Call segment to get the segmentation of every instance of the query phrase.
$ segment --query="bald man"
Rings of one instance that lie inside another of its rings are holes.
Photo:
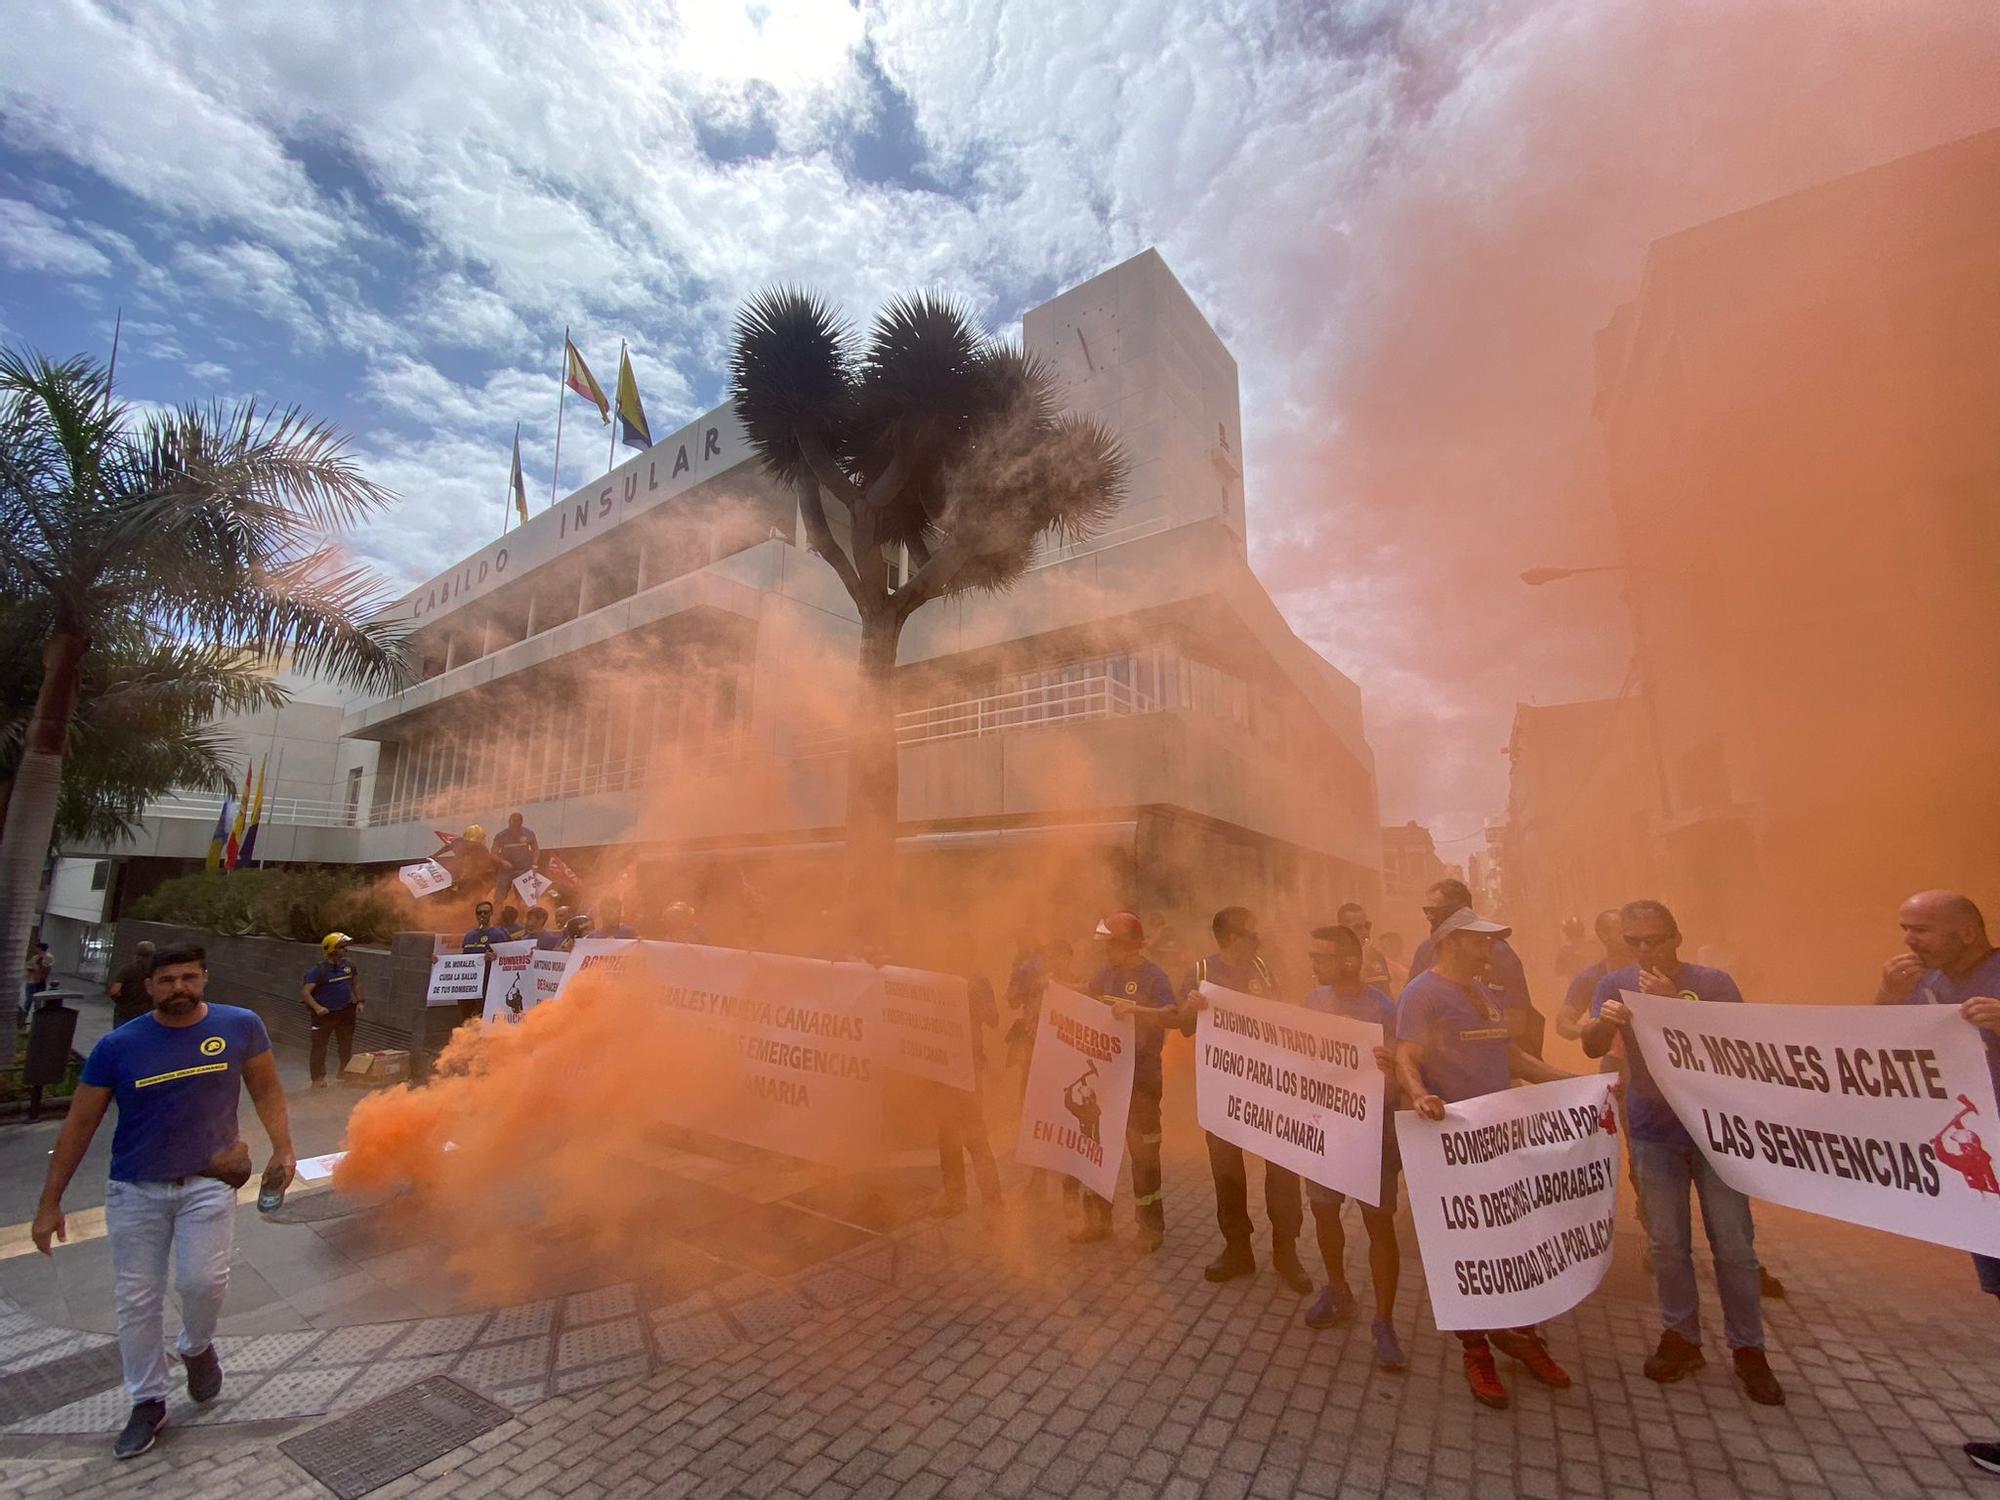
[[[1996,1090],[2000,1094],[2000,953],[1989,939],[1982,912],[1969,898],[1957,892],[1934,890],[1914,894],[1901,905],[1898,918],[1906,950],[1884,963],[1875,1004],[1937,1004],[1957,1006],[1962,1017],[1981,1032]],[[2000,1475],[2000,1442],[1967,1442],[1963,1449],[1976,1467]],[[2000,1259],[1974,1254],[1972,1258],[1982,1291],[2000,1297]]]

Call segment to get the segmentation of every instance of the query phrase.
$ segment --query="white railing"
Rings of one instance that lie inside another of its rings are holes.
[[[904,711],[896,715],[896,741],[899,747],[1007,732],[1062,723],[1154,712],[1156,702],[1129,685],[1102,673],[1066,682],[1021,689]],[[797,752],[801,759],[836,754],[846,749],[847,736],[836,733],[801,742]]]
[[[336,827],[365,826],[368,821],[364,810],[331,799],[306,799],[286,797],[266,797],[260,820],[265,824]],[[213,821],[219,817],[225,799],[221,793],[183,792],[156,799],[147,804],[143,816],[148,820],[172,818]]]

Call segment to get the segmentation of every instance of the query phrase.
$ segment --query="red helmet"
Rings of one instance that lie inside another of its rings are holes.
[[[1119,911],[1108,915],[1099,922],[1094,934],[1097,938],[1139,944],[1145,941],[1143,926],[1136,915],[1127,911]]]

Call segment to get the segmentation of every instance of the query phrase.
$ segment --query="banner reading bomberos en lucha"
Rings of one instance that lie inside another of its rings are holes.
[[[1200,989],[1208,1004],[1200,1014],[1195,1037],[1197,1113],[1201,1128],[1287,1170],[1373,1206],[1380,1195],[1385,1081],[1373,1053],[1384,1040],[1381,1026],[1258,998],[1206,983]]]
[[[539,949],[533,938],[493,944],[490,950],[491,961],[486,980],[482,1020],[517,1021],[533,1003],[529,969]],[[559,982],[560,969],[555,973]]]
[[[1017,1156],[1023,1164],[1044,1167],[1077,1179],[1082,1185],[1107,1200],[1114,1195],[1122,1162],[1133,1081],[1134,1022],[1114,1017],[1108,1006],[1052,982],[1043,995],[1024,1096]]]
[[[2000,1256],[2000,1182],[1987,1136],[2000,1141],[2000,1124],[1982,1036],[1954,1008],[1713,1004],[1626,991],[1634,1037],[1661,1092],[1720,1177],[1741,1192],[1781,1204],[1965,1250]]]
[[[1437,1326],[1443,1330],[1514,1328],[1563,1314],[1596,1290],[1609,1267],[1615,1219],[1619,1148],[1610,1110],[1611,1084],[1603,1074],[1502,1091],[1450,1105],[1444,1122],[1431,1122],[1408,1110],[1397,1112],[1396,1121],[1408,1193]]]

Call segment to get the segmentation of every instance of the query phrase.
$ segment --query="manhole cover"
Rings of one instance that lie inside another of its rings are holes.
[[[280,1450],[343,1500],[354,1500],[418,1468],[511,1419],[511,1412],[445,1376],[433,1376],[370,1402],[342,1417],[279,1444]]]
[[[122,1372],[116,1345],[106,1345],[77,1352],[0,1378],[0,1427],[11,1426],[118,1384]]]

